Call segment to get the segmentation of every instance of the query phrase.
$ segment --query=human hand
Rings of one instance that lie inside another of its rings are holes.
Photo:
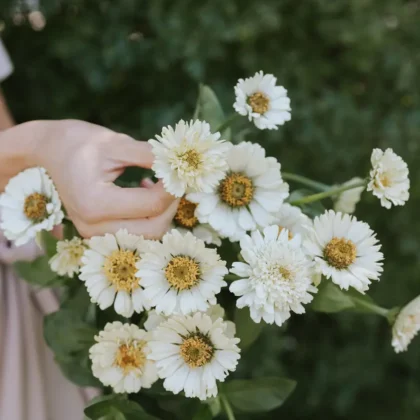
[[[31,161],[35,165],[45,167],[53,180],[69,216],[82,236],[87,237],[109,233],[114,233],[121,228],[126,228],[129,232],[151,238],[160,238],[167,230],[177,209],[178,201],[165,191],[161,183],[154,184],[151,180],[144,181],[139,188],[121,188],[114,184],[115,179],[122,174],[125,168],[130,166],[151,167],[154,159],[150,145],[145,142],[136,141],[126,135],[117,133],[100,126],[76,120],[44,121],[43,133],[38,138]]]

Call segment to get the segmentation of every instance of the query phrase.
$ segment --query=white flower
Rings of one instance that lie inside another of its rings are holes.
[[[408,177],[409,172],[407,164],[403,161],[401,157],[395,154],[392,149],[388,148],[385,152],[379,149],[374,149],[371,156],[372,169],[370,172],[370,181],[367,188],[368,191],[372,191],[374,195],[380,199],[382,206],[388,209],[393,205],[404,205],[409,198],[410,181]]]
[[[345,290],[351,286],[363,294],[367,289],[372,280],[378,280],[382,271],[383,254],[379,251],[381,247],[374,233],[366,223],[358,221],[355,217],[329,210],[322,215],[315,218],[312,226],[309,230],[305,244],[307,251],[314,259],[318,270],[325,276]]]
[[[219,317],[215,322],[207,315],[201,312],[197,312],[192,316],[183,316],[177,315],[162,323],[153,332],[153,338],[149,345],[151,349],[151,353],[148,357],[156,362],[159,377],[164,379],[164,388],[176,394],[184,390],[186,397],[197,397],[203,400],[217,395],[217,381],[224,381],[230,371],[234,371],[240,357],[237,338],[229,338],[226,333],[226,324]]]
[[[148,331],[152,331],[158,327],[162,322],[167,321],[169,317],[159,314],[154,310],[148,311],[148,316],[144,324],[144,328]],[[218,318],[225,319],[225,310],[220,304],[216,304],[209,307],[205,313],[206,315],[210,316],[212,322],[216,322]],[[226,328],[225,332],[228,337],[233,338],[236,333],[236,326],[234,322],[225,320]]]
[[[272,224],[276,224],[281,229],[287,229],[289,232],[289,237],[292,237],[298,234],[303,235],[306,231],[306,227],[310,225],[311,221],[309,217],[305,215],[299,207],[293,206],[287,203],[283,203],[280,208],[279,211],[274,214],[275,219]]]
[[[22,245],[35,238],[37,233],[43,230],[50,231],[55,226],[61,223],[64,216],[61,206],[61,202],[54,185],[44,168],[36,167],[25,170],[9,180],[4,192],[0,198],[0,203],[2,218],[1,228],[4,232],[6,238],[15,242],[17,246]]]
[[[221,260],[215,249],[206,248],[204,243],[189,232],[183,235],[175,229],[163,236],[162,242],[156,242],[151,245],[149,252],[142,254],[142,259],[137,263],[138,271],[137,275],[141,278],[141,283],[144,288],[144,294],[152,306],[156,307],[156,312],[168,315],[179,313],[186,314],[196,311],[206,311],[209,306],[216,303],[215,295],[219,293],[221,288],[227,284],[223,279],[228,272],[225,261]]]
[[[152,169],[156,172],[156,177],[162,179],[166,190],[175,196],[180,197],[190,191],[201,191],[210,192],[224,176],[227,169],[226,155],[231,143],[219,139],[220,133],[211,133],[209,124],[198,120],[189,122],[181,121],[173,128],[169,126],[162,129],[161,136],[156,136],[157,140],[152,139],[148,141],[152,146],[155,159]]]
[[[140,253],[147,251],[150,242],[138,236],[130,234],[124,229],[120,229],[115,235],[108,234],[91,238],[88,243],[90,249],[86,250],[82,258],[82,265],[79,278],[85,282],[91,301],[97,303],[101,309],[106,309],[114,303],[115,311],[122,316],[129,317],[135,312],[139,313],[145,309],[150,308],[141,285],[141,280],[136,275],[136,264],[140,259]]]
[[[90,348],[90,358],[92,361],[92,369],[93,375],[101,381],[106,386],[111,386],[116,393],[137,393],[142,388],[150,388],[154,382],[158,380],[157,370],[154,362],[146,358],[150,353],[150,348],[149,344],[150,334],[133,324],[123,324],[120,322],[108,323],[95,339],[98,342]]]
[[[85,250],[86,250],[86,246],[85,241],[78,237],[75,237],[70,240],[57,241],[57,252],[49,261],[50,269],[61,276],[66,276],[72,277],[76,274],[78,274],[81,266],[81,260]]]
[[[420,330],[420,296],[418,296],[404,307],[399,313],[394,323],[392,331],[392,345],[396,353],[406,351],[410,343]]]
[[[244,116],[248,115],[249,120],[254,122],[255,126],[260,129],[277,129],[278,125],[282,125],[291,119],[291,115],[290,100],[287,95],[287,90],[281,86],[276,86],[277,79],[272,74],[264,74],[261,70],[252,77],[245,79],[240,79],[235,87],[236,100],[234,104],[234,108],[239,114]]]
[[[213,244],[219,246],[222,244],[220,235],[208,224],[204,224],[200,223],[195,215],[196,206],[198,205],[182,197],[179,203],[177,211],[174,217],[174,223],[172,224],[172,228],[176,228],[180,233],[184,234],[189,231],[195,236],[203,241],[207,244]]]
[[[229,170],[217,189],[209,193],[192,193],[187,196],[188,200],[198,204],[195,214],[199,221],[203,223],[208,223],[221,235],[235,241],[239,240],[246,232],[270,225],[275,221],[275,215],[280,209],[284,200],[288,195],[289,188],[287,183],[283,182],[280,171],[281,165],[274,157],[265,157],[265,151],[260,145],[244,142],[232,147],[227,155]]]
[[[366,187],[360,186],[362,187],[356,187],[345,191],[339,194],[336,198],[334,202],[334,210],[338,212],[347,213],[353,213],[356,208],[356,204],[360,201],[361,195],[365,188]],[[356,177],[348,181],[341,185],[344,186],[350,186],[361,181],[363,181],[362,178]]]
[[[312,262],[307,258],[302,248],[300,234],[290,239],[288,229],[279,230],[278,225],[265,227],[263,233],[255,231],[240,240],[241,254],[245,262],[234,262],[231,272],[241,277],[230,285],[230,291],[240,297],[237,301],[237,308],[249,307],[251,318],[258,324],[262,319],[269,324],[275,323],[280,326],[289,318],[291,311],[300,314],[305,312],[303,305],[312,301],[313,297],[310,293],[316,293],[317,289],[312,285],[311,273]]]

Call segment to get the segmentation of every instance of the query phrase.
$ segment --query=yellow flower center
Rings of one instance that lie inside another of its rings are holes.
[[[330,265],[338,269],[346,269],[355,261],[357,253],[356,245],[350,240],[342,238],[333,237],[328,243],[325,247],[323,253],[326,260]]]
[[[141,369],[144,365],[146,361],[146,357],[143,351],[144,342],[139,342],[135,341],[129,344],[122,344],[119,348],[116,355],[115,361],[115,365],[119,367],[124,370],[124,374],[127,375],[131,370],[136,369]]]
[[[104,265],[104,272],[109,281],[116,287],[117,291],[123,291],[130,292],[139,287],[139,278],[134,275],[137,272],[136,263],[141,258],[131,250],[115,250],[106,259]]]
[[[263,114],[267,112],[269,108],[270,101],[268,97],[268,96],[261,92],[257,92],[248,97],[247,101],[250,106],[251,106],[252,110],[254,113]]]
[[[280,225],[278,225],[279,234],[278,232],[279,236],[281,232],[285,229],[289,230],[288,231],[288,238],[290,241],[293,237],[293,236],[292,232],[289,229],[284,227]]]
[[[185,362],[192,368],[200,367],[205,365],[212,359],[214,352],[214,348],[211,342],[207,337],[197,334],[196,334],[184,339],[184,340],[180,347],[180,353]]]
[[[221,182],[219,188],[219,193],[221,198],[224,202],[230,206],[235,207],[240,207],[248,205],[251,201],[253,197],[254,193],[254,188],[251,179],[241,174],[237,173],[231,173],[225,178]]]
[[[198,220],[195,216],[195,210],[198,205],[189,201],[183,197],[180,201],[177,211],[174,217],[175,222],[180,226],[189,229],[194,228],[198,224]]]
[[[380,181],[383,187],[390,187],[391,183],[389,177],[385,174],[384,174],[380,177]]]
[[[287,268],[283,266],[279,266],[278,271],[279,269],[279,272],[285,280],[290,280],[292,276],[292,272]]]
[[[44,220],[48,216],[47,209],[48,199],[45,195],[38,193],[34,193],[26,197],[24,204],[24,213],[29,220],[36,222],[40,222]]]
[[[185,256],[174,256],[169,262],[165,270],[165,274],[168,281],[171,286],[179,291],[189,289],[196,285],[199,281],[200,273],[200,267],[198,263],[193,259],[189,257]]]
[[[190,149],[177,156],[186,163],[190,169],[197,169],[201,163],[202,161],[200,153],[199,153],[194,149]]]

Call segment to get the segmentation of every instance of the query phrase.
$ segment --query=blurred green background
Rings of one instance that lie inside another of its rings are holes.
[[[257,70],[273,73],[288,90],[292,103],[292,121],[274,132],[262,132],[237,126],[235,131],[248,140],[262,143],[271,155],[278,157],[284,170],[299,173],[332,184],[367,174],[372,147],[391,147],[410,165],[411,199],[404,208],[383,209],[375,198],[366,193],[355,215],[371,224],[382,242],[386,258],[384,276],[370,290],[378,303],[386,307],[402,305],[420,293],[419,256],[420,251],[418,213],[420,190],[418,186],[420,142],[420,1],[388,0],[206,0],[141,1],[137,0],[40,0],[47,25],[41,30],[38,16],[29,21],[23,2],[1,0],[2,37],[14,61],[15,73],[3,85],[4,90],[16,120],[77,118],[101,124],[147,140],[163,126],[192,115],[200,82],[208,84],[217,92],[227,113],[231,112],[234,99],[233,87],[238,78],[253,75]],[[393,353],[389,326],[376,316],[345,313],[332,316],[310,312],[304,316],[293,316],[285,329],[269,328],[246,353],[237,377],[284,374],[299,381],[295,393],[278,411],[254,418],[316,419],[401,419],[420,419],[420,338],[414,341],[407,353],[398,356]]]

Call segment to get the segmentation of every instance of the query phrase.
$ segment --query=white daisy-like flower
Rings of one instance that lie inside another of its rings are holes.
[[[372,169],[370,172],[370,181],[368,185],[367,190],[372,192],[375,196],[379,198],[383,207],[390,209],[392,205],[404,205],[409,198],[409,192],[410,184],[408,167],[401,157],[394,153],[392,149],[388,148],[385,152],[380,149],[374,149],[371,156]]]
[[[57,241],[57,252],[49,261],[50,268],[59,275],[72,277],[79,272],[82,262],[81,262],[83,254],[87,247],[85,241],[78,237],[75,237],[70,240]]]
[[[25,170],[9,180],[4,192],[0,198],[0,204],[2,219],[0,226],[4,233],[7,239],[14,241],[17,246],[22,245],[35,238],[37,233],[43,231],[50,231],[55,226],[61,223],[64,216],[61,206],[61,202],[57,191],[51,179],[47,174],[45,169],[40,167],[36,167]]]
[[[346,213],[350,214],[354,212],[356,208],[356,204],[360,201],[361,195],[365,188],[364,185],[360,187],[356,187],[349,190],[344,191],[337,196],[334,201],[334,210],[338,212]],[[341,185],[344,186],[350,186],[354,184],[360,183],[364,179],[358,177],[355,177]]]
[[[148,141],[152,146],[155,159],[152,169],[156,172],[156,177],[162,179],[165,189],[176,197],[182,197],[186,192],[199,191],[210,192],[224,176],[227,169],[226,155],[231,144],[220,139],[220,133],[211,133],[209,124],[199,120],[188,122],[182,120],[173,128],[169,126],[164,128],[160,136],[156,136],[157,140],[152,139]]]
[[[120,229],[115,235],[111,234],[93,237],[88,242],[89,249],[84,252],[79,278],[85,283],[92,302],[96,303],[104,310],[114,304],[115,311],[122,316],[129,317],[135,312],[139,313],[150,308],[141,285],[141,280],[136,275],[137,270],[136,265],[140,259],[140,253],[147,251],[151,242],[145,240],[141,237],[128,233],[126,229]]]
[[[227,156],[229,169],[225,177],[216,189],[209,193],[192,193],[187,195],[187,199],[197,204],[195,215],[201,223],[209,223],[222,237],[227,237],[232,241],[237,241],[248,231],[267,226],[275,222],[275,215],[280,209],[284,200],[289,194],[289,185],[282,180],[280,171],[281,165],[274,157],[265,157],[265,150],[258,144],[244,142],[232,147]]]
[[[230,291],[239,297],[237,304],[237,308],[250,307],[250,315],[254,322],[259,323],[261,319],[270,324],[276,323],[280,327],[290,316],[291,311],[300,314],[305,312],[304,304],[310,303],[314,297],[309,293],[316,293],[317,289],[312,284],[312,262],[306,255],[301,245],[301,238],[298,234],[291,238],[287,229],[280,230],[276,224],[265,228],[263,232],[255,231],[240,240],[241,252],[244,262],[235,262],[230,271],[241,278],[230,285]]]
[[[396,353],[402,352],[407,350],[408,346],[420,330],[420,296],[418,296],[404,307],[399,313],[394,323],[392,330],[392,345]]]
[[[362,293],[367,290],[372,280],[378,280],[383,270],[382,265],[383,255],[380,251],[381,247],[374,232],[370,228],[368,224],[357,220],[355,217],[330,210],[314,219],[312,227],[308,231],[307,238],[304,243],[308,253],[314,258],[317,269],[341,288],[347,290],[352,287]]]
[[[275,219],[273,223],[277,225],[281,229],[287,229],[289,232],[289,237],[291,238],[297,234],[304,235],[308,226],[310,225],[311,221],[309,217],[305,215],[299,207],[291,205],[287,203],[283,203],[280,208],[279,211],[274,214]]]
[[[264,74],[261,70],[252,77],[245,79],[240,79],[235,87],[235,92],[236,100],[234,104],[234,109],[241,115],[248,116],[249,120],[254,122],[255,126],[260,129],[277,129],[279,125],[283,125],[287,121],[291,120],[291,113],[290,100],[287,95],[287,91],[284,87],[276,85],[277,80],[272,74]]]
[[[233,338],[236,333],[236,326],[233,321],[224,320],[225,316],[225,310],[220,304],[216,304],[209,307],[204,313],[210,317],[213,323],[219,318],[223,319],[226,325],[226,329],[225,333],[229,338]],[[152,331],[158,327],[162,322],[167,321],[169,317],[159,314],[154,310],[148,311],[148,316],[144,324],[144,328],[148,331]]]
[[[182,234],[175,229],[163,236],[162,242],[156,242],[151,245],[149,251],[143,254],[141,259],[137,264],[138,270],[137,274],[141,279],[145,297],[149,300],[151,306],[155,306],[158,313],[169,315],[177,313],[186,314],[197,311],[206,311],[211,305],[216,303],[216,296],[226,283],[223,279],[228,272],[226,262],[222,260],[214,249],[206,248],[204,242],[196,237],[190,232]]]
[[[220,236],[209,224],[203,223],[205,224],[200,223],[198,219],[195,215],[197,204],[190,201],[183,197],[182,197],[179,203],[178,208],[173,220],[172,228],[176,229],[183,234],[189,231],[195,236],[203,241],[207,244],[213,244],[219,246],[223,243]]]
[[[150,351],[149,341],[150,339],[150,334],[133,324],[123,324],[120,322],[108,323],[95,339],[98,342],[90,348],[90,358],[92,361],[92,369],[93,375],[101,381],[105,386],[111,386],[116,393],[137,393],[142,388],[150,388],[154,382],[158,380],[157,370],[154,362],[148,358]]]
[[[216,396],[218,391],[216,381],[224,381],[230,371],[234,371],[240,358],[239,339],[228,337],[226,333],[226,323],[219,317],[215,322],[207,315],[200,311],[191,316],[176,315],[159,325],[153,332],[153,339],[149,343],[151,354],[147,357],[156,362],[159,377],[164,379],[163,385],[165,389],[176,394],[184,390],[186,397],[197,397],[202,400]]]

